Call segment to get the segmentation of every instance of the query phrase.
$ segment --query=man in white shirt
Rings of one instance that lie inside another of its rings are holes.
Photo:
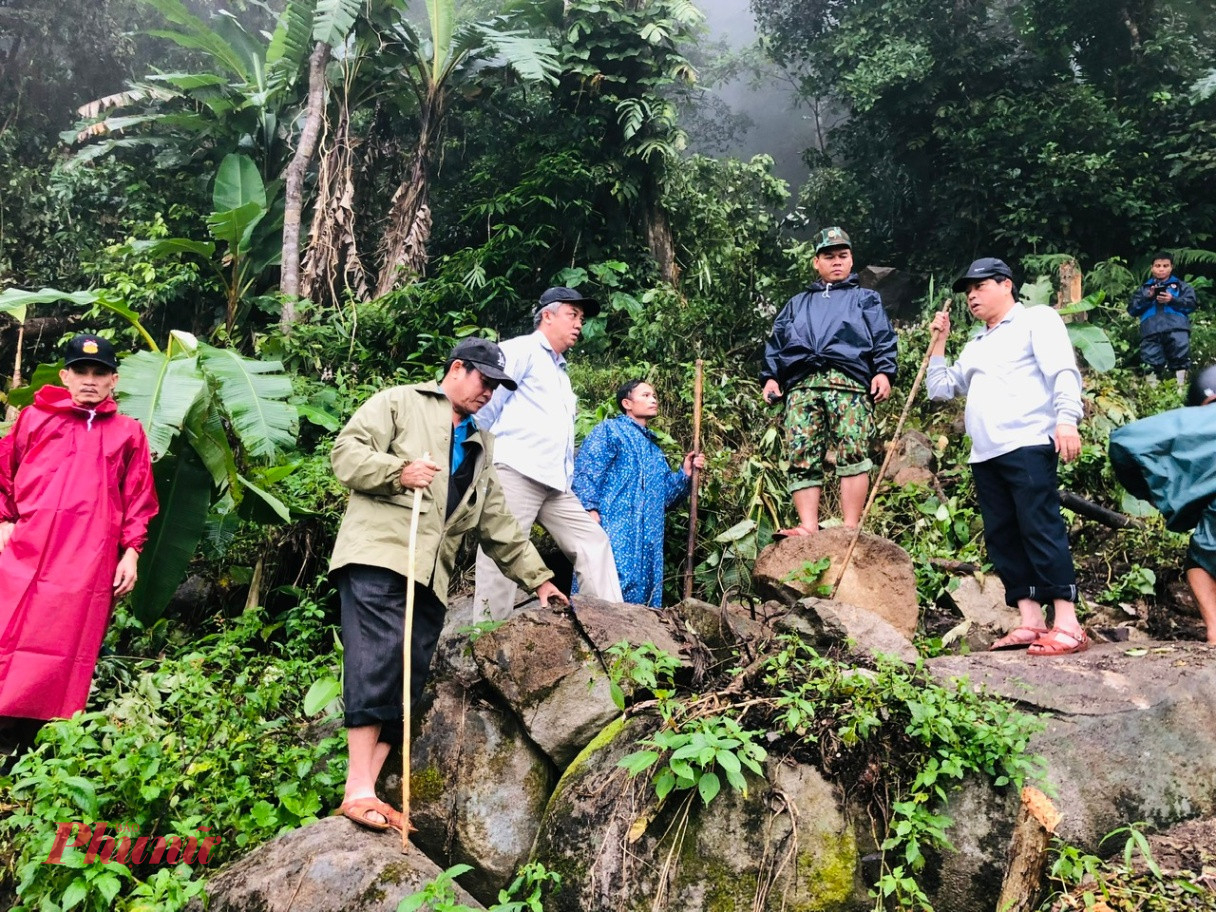
[[[624,601],[608,536],[571,491],[574,459],[574,421],[578,404],[567,375],[565,354],[581,337],[583,322],[600,313],[598,303],[567,287],[554,287],[543,293],[534,312],[534,333],[505,341],[500,346],[506,357],[506,372],[515,379],[517,390],[500,387],[476,416],[477,426],[495,435],[494,462],[506,500],[519,525],[526,531],[539,521],[574,566],[579,592],[613,602]],[[517,594],[516,584],[504,576],[480,548],[477,553],[474,604],[481,616],[503,621],[512,614]]]
[[[970,456],[988,553],[1006,589],[1007,603],[1020,609],[1021,623],[993,645],[993,650],[1027,648],[1030,655],[1054,656],[1084,651],[1089,642],[1075,614],[1076,575],[1059,506],[1057,464],[1075,459],[1082,449],[1076,424],[1082,416],[1081,381],[1070,339],[1059,315],[1050,306],[1027,308],[1015,300],[1011,269],[998,258],[981,258],[953,286],[956,292],[966,292],[969,311],[985,325],[967,344],[953,366],[944,357],[950,325],[948,310],[938,313],[931,326],[936,331],[928,371],[928,394],[936,401],[967,395],[965,424],[973,445]],[[1054,605],[1053,627],[1046,628],[1043,605]]]

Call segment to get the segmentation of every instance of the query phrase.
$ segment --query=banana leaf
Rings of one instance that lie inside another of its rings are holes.
[[[61,300],[67,300],[82,306],[89,306],[97,300],[97,294],[87,291],[65,292],[50,288],[44,288],[36,292],[13,288],[0,291],[0,313],[8,313],[20,322],[24,322],[29,305],[55,302]]]
[[[282,373],[282,363],[277,361],[262,361],[245,357],[236,352],[199,343],[199,358],[203,370],[216,381],[221,406],[231,419],[232,426],[247,454],[252,457],[270,459],[277,453],[295,447],[297,417],[295,409],[285,401],[292,392],[290,379]]]
[[[60,364],[57,362],[53,364],[38,364],[29,380],[28,385],[11,390],[7,395],[7,404],[17,408],[23,408],[31,404],[38,389],[49,384],[59,385],[59,376]]]
[[[207,387],[199,370],[197,357],[176,357],[170,352],[161,353],[145,351],[129,356],[120,365],[121,384],[115,392],[122,412],[141,421],[155,461],[168,452],[174,440],[182,430],[192,406]]]
[[[136,587],[131,597],[134,614],[144,624],[152,624],[161,616],[186,573],[190,561],[202,537],[208,514],[212,490],[210,473],[191,446],[178,443],[179,452],[170,452],[153,467],[160,508],[150,525],[148,541],[140,557]]]

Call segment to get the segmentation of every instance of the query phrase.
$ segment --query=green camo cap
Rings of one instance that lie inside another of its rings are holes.
[[[841,228],[837,226],[833,226],[823,229],[820,233],[816,244],[815,251],[816,255],[825,249],[835,247],[847,247],[851,249],[851,242],[847,233]]]

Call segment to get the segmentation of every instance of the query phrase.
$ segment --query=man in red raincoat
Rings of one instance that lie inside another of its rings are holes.
[[[0,444],[0,726],[11,726],[15,720],[45,720],[68,717],[84,708],[99,651],[115,600],[134,589],[139,552],[146,540],[148,523],[158,510],[147,440],[139,421],[119,414],[112,394],[118,379],[116,353],[109,341],[93,335],[77,335],[66,345],[62,387],[43,386]]]

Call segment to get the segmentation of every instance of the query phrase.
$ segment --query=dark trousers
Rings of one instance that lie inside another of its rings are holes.
[[[407,578],[389,569],[364,565],[348,565],[339,569],[336,577],[341,603],[341,633],[344,650],[343,693],[346,727],[382,724],[380,740],[398,744],[402,738],[403,633]],[[420,701],[447,610],[430,588],[416,584],[411,649],[411,707]]]
[[[1014,607],[1020,599],[1030,598],[1047,605],[1055,599],[1076,600],[1076,577],[1059,502],[1056,453],[1052,444],[1024,448],[972,465],[988,553],[1005,587],[1007,604]]]
[[[1189,369],[1190,365],[1190,332],[1186,330],[1171,330],[1144,336],[1141,340],[1141,358],[1146,371],[1162,375],[1167,371],[1172,372]]]

